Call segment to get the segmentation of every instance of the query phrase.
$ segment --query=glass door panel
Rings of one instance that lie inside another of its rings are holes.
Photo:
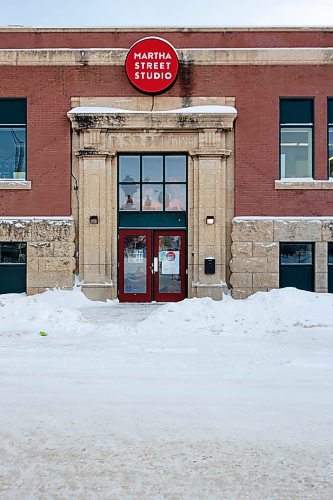
[[[119,251],[119,299],[122,301],[151,301],[151,231],[141,230],[124,230],[120,232]]]
[[[180,293],[181,289],[181,278],[180,265],[181,259],[180,255],[181,243],[181,236],[158,236],[159,253],[158,260],[158,270],[159,276],[158,291],[161,293]]]
[[[154,234],[154,296],[156,301],[177,301],[185,298],[185,231],[158,231],[156,230]]]

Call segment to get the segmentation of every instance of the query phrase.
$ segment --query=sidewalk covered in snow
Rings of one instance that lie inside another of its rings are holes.
[[[50,291],[38,296],[0,295],[0,356],[1,388],[0,498],[260,498],[327,499],[333,497],[333,296],[286,289],[256,294],[243,302],[226,297],[221,303],[206,299],[193,299],[171,304],[129,304],[90,302],[77,288],[74,292]]]

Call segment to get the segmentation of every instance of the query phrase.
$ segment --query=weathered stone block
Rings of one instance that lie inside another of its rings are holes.
[[[33,222],[31,226],[31,240],[36,242],[41,241],[74,241],[75,235],[75,230],[74,221],[68,220],[46,220],[38,220]]]
[[[67,257],[60,258],[48,257],[50,258],[41,257],[39,260],[39,271],[44,272],[48,272],[57,271],[61,272],[66,271],[73,271],[75,268],[75,259],[71,258],[65,258]]]
[[[114,287],[109,287],[111,286],[105,287],[85,287],[83,284],[82,291],[86,296],[88,298],[91,300],[96,301],[104,301],[111,300],[116,298],[116,291]]]
[[[267,272],[272,273],[279,273],[279,258],[278,254],[277,256],[273,255],[275,256],[268,256],[267,259]]]
[[[37,257],[31,257],[27,259],[27,271],[28,273],[33,272],[38,272],[39,268],[39,258]]]
[[[75,250],[75,246],[74,242],[59,241],[55,241],[53,245],[53,255],[56,257],[73,257],[74,255]]]
[[[232,273],[230,280],[231,285],[235,288],[245,287],[250,288],[252,287],[252,278],[253,274],[251,273]]]
[[[233,222],[232,237],[233,241],[273,241],[273,221],[264,219],[265,220],[235,220],[234,218]]]
[[[73,277],[74,275],[67,272],[33,272],[27,274],[27,288],[52,288],[57,287],[62,288],[67,287],[69,288],[73,286]]]
[[[333,221],[322,221],[322,241],[332,242],[333,240]]]
[[[243,287],[245,288],[233,288],[232,293],[232,297],[235,299],[245,299],[247,298],[254,293],[252,288],[247,288]]]
[[[223,288],[221,287],[201,287],[197,289],[196,297],[209,297],[213,299],[214,300],[222,300],[223,298]]]
[[[315,257],[321,258],[325,258],[323,259],[327,260],[327,242],[319,242],[315,243]]]
[[[252,242],[233,242],[231,248],[232,256],[234,257],[243,256],[252,257]]]
[[[322,292],[326,293],[328,290],[328,274],[324,272],[318,272],[316,273],[315,274],[315,291],[318,292]]]
[[[34,242],[30,243],[27,245],[27,249],[28,259],[32,257],[45,257],[49,256],[53,254],[53,243],[43,241],[45,242]]]
[[[230,268],[232,272],[242,273],[253,272],[267,272],[267,258],[261,257],[255,257],[250,258],[242,257],[234,257],[230,263]]]
[[[274,256],[278,256],[279,252],[279,247],[278,243],[270,242],[254,242],[253,245],[253,256],[256,257]]]
[[[257,290],[258,289],[265,288],[269,289],[278,288],[279,286],[279,274],[277,273],[254,273],[253,276],[253,288]]]
[[[30,221],[28,221],[17,219],[13,219],[9,220],[0,220],[0,239],[3,241],[10,241],[14,242],[19,241],[31,241],[31,228]]]
[[[319,242],[315,244],[315,272],[318,273],[326,273],[327,271],[328,257],[328,253],[327,242]]]
[[[321,241],[321,220],[302,219],[297,220],[274,220],[274,241],[288,242],[289,241],[297,242],[298,241],[304,241],[308,242],[315,241]]]

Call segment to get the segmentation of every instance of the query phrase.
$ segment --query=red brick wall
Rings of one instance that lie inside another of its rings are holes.
[[[177,32],[152,30],[141,34],[133,31],[123,32],[115,30],[108,32],[52,32],[34,31],[28,32],[0,31],[0,48],[88,48],[128,48],[136,41],[144,36],[160,36],[168,39],[176,48],[225,47],[299,47],[333,47],[333,31],[323,31],[319,29],[315,31],[298,30],[294,31],[231,31],[227,30],[199,32],[185,30]]]
[[[188,71],[185,79],[183,68],[175,85],[167,94],[171,96],[235,96],[238,115],[236,122],[236,192],[235,203],[236,215],[333,215],[333,191],[275,191],[274,180],[278,179],[279,159],[279,133],[278,112],[279,96],[304,96],[315,97],[315,178],[325,179],[327,174],[326,149],[326,97],[332,95],[333,68],[329,66],[271,67],[195,67]],[[70,107],[70,96],[136,96],[141,95],[128,83],[123,67],[86,67],[1,67],[0,97],[28,97],[28,177],[32,182],[33,189],[29,191],[10,191],[0,190],[0,215],[67,215],[71,214],[70,201],[70,126],[66,114]]]

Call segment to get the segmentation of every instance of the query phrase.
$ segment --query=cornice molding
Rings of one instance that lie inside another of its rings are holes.
[[[189,49],[177,49],[180,64],[206,66],[243,65],[329,65],[333,64],[333,48],[267,48],[225,49]],[[0,49],[0,66],[124,66],[128,49]]]
[[[68,116],[72,124],[72,128],[76,130],[103,129],[107,129],[124,132],[126,130],[157,130],[160,132],[164,130],[168,131],[172,130],[176,132],[190,130],[200,130],[213,128],[217,130],[232,130],[234,121],[237,115],[236,113],[188,113],[180,111],[176,113],[155,112],[151,113],[147,112],[107,113],[95,113],[91,112],[87,113],[77,113],[69,112]]]

